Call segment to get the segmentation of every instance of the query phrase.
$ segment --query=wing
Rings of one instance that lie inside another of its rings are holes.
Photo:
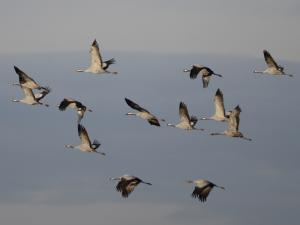
[[[86,144],[90,146],[91,146],[91,143],[87,132],[84,126],[80,124],[78,124],[78,134],[80,138],[82,144]]]
[[[44,87],[41,92],[38,93],[34,95],[37,101],[39,101],[45,97],[46,95],[50,93],[51,89],[48,87]]]
[[[75,100],[71,99],[64,98],[58,107],[60,108],[58,109],[62,111],[66,110],[67,107],[74,108],[81,108],[84,106],[81,103]]]
[[[198,121],[198,120],[196,116],[191,116],[190,121],[191,126],[193,126],[194,127]]]
[[[263,54],[264,54],[265,61],[268,67],[274,67],[278,69],[279,67],[277,63],[275,61],[271,55],[267,50],[263,50]]]
[[[160,124],[158,120],[154,115],[152,118],[148,119],[148,121],[151,125],[160,126]]]
[[[137,184],[132,180],[127,180],[123,178],[121,178],[121,180],[117,185],[116,187],[117,191],[121,192],[122,196],[122,197],[126,198],[130,195],[131,191],[132,193]]]
[[[210,76],[202,76],[202,78],[203,88],[207,88],[209,84],[210,78]]]
[[[18,74],[19,78],[19,83],[22,85],[26,84],[24,83],[29,83],[37,85],[37,83],[30,77],[24,72],[18,68],[19,67],[14,66],[15,72]]]
[[[192,69],[190,71],[190,79],[196,79],[197,75],[198,75],[202,68],[202,67],[195,65],[193,65]]]
[[[35,102],[36,100],[34,95],[32,89],[26,87],[22,87],[21,85],[21,87],[25,96],[24,98],[26,101],[30,101]]]
[[[197,198],[198,198],[199,201],[204,202],[205,202],[212,188],[211,185],[208,184],[208,185],[202,188],[200,188],[196,186],[192,194],[191,195],[192,197]]]
[[[203,67],[202,70],[203,71],[201,71],[203,76],[211,76],[213,74],[215,73],[211,70],[211,69],[207,67]]]
[[[58,107],[60,111],[62,111],[66,110],[66,108],[74,101],[64,98],[61,102]]]
[[[234,111],[230,113],[228,123],[228,130],[235,133],[238,132],[239,128],[239,115],[237,115]]]
[[[141,112],[145,112],[150,113],[150,112],[143,108],[139,106],[139,105],[132,101],[126,98],[125,99],[125,100],[128,105],[129,106],[134,109]]]
[[[183,102],[180,102],[179,109],[179,114],[180,120],[181,122],[185,122],[190,123],[190,119],[187,107]]]
[[[218,89],[215,95],[214,99],[215,111],[215,115],[221,118],[224,117],[225,117],[225,111],[223,98],[223,94],[220,89]]]
[[[91,48],[90,49],[91,66],[91,67],[102,68],[102,65],[103,63],[99,48],[99,46],[96,40],[97,39],[95,39],[92,44]]]
[[[101,143],[97,140],[95,139],[93,142],[92,147],[93,145],[94,150],[95,150],[100,147]]]

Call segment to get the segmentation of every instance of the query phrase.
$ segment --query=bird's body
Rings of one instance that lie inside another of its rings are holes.
[[[19,85],[23,87],[25,87],[31,89],[35,89],[42,90],[40,89],[46,90],[47,88],[41,86],[33,79],[24,72],[18,68],[19,67],[14,66],[15,71],[18,75],[19,77],[19,83],[13,83],[13,85]]]
[[[160,126],[159,120],[152,114],[147,110],[143,108],[134,102],[132,101],[127,98],[125,98],[125,100],[128,105],[129,106],[137,111],[138,112],[129,112],[125,115],[134,115],[148,121],[150,125]]]
[[[180,128],[178,129],[191,130],[197,130],[197,128],[195,126],[198,120],[195,116],[191,116],[190,118],[187,107],[184,102],[180,102],[179,107],[179,112],[180,122],[177,124],[172,124],[168,123],[167,125],[173,127]],[[202,130],[204,129],[199,129]]]
[[[23,99],[18,100],[14,99],[11,101],[15,102],[19,102],[30,105],[43,105],[47,107],[50,105],[42,103],[39,101],[42,99],[50,92],[50,88],[44,87],[41,92],[34,94],[31,88],[26,87],[21,85],[19,85],[22,90],[24,94],[24,95]]]
[[[76,109],[78,117],[78,123],[80,123],[86,111],[92,112],[92,110],[87,108],[87,107],[80,102],[73,99],[65,98],[61,101],[61,102],[58,107],[60,111],[64,111],[68,107],[75,109]]]
[[[287,75],[284,71],[284,68],[276,63],[276,62],[271,55],[267,50],[263,50],[264,58],[267,65],[267,67],[266,69],[262,71],[255,70],[252,72],[257,73],[271,75],[279,76],[284,75],[292,77],[294,75],[288,74]]]
[[[216,187],[220,188],[224,190],[225,188],[221,186],[219,186],[207,180],[202,179],[199,179],[195,180],[190,180],[186,182],[195,184],[195,188],[191,195],[193,198],[197,198],[199,201],[204,202],[206,201],[209,194],[211,190],[215,187]]]
[[[228,121],[228,126],[226,130],[224,132],[220,133],[211,133],[211,135],[225,135],[231,137],[236,137],[241,138],[246,140],[251,141],[252,139],[245,137],[239,130],[239,123],[240,119],[239,117],[241,110],[239,106],[236,106],[234,110],[230,112]]]
[[[208,67],[196,64],[194,64],[191,69],[186,69],[182,70],[185,72],[189,72],[190,74],[190,79],[196,79],[199,73],[201,72],[202,74],[202,78],[203,88],[209,87],[208,86],[210,80],[210,77],[213,75],[217,76],[222,77],[222,75],[214,73],[215,72]]]
[[[72,145],[65,145],[66,148],[77,149],[78,149],[84,152],[91,152],[98,153],[104,155],[105,155],[105,153],[98,151],[95,150],[100,147],[101,144],[96,140],[95,139],[93,143],[92,144],[89,138],[88,134],[85,128],[85,127],[80,124],[78,124],[78,134],[80,138],[81,142],[81,144],[76,146]]]
[[[134,191],[135,187],[142,183],[149,185],[153,185],[151,183],[145,182],[139,178],[135,176],[127,175],[123,175],[123,176],[115,178],[110,178],[111,180],[115,180],[119,181],[116,187],[116,190],[119,192],[121,192],[122,197],[127,198],[130,194],[130,193]]]
[[[220,89],[217,89],[216,93],[214,97],[214,100],[215,112],[213,116],[207,118],[205,117],[201,118],[201,120],[213,120],[222,122],[227,121],[228,121],[229,117],[229,114],[227,113],[225,113],[225,109],[224,104],[223,94]]]
[[[92,44],[90,50],[90,60],[91,58],[90,66],[86,69],[80,69],[75,71],[80,72],[84,72],[98,74],[103,74],[108,73],[113,74],[117,74],[117,72],[112,72],[107,70],[110,65],[115,63],[115,61],[113,58],[109,60],[105,61],[102,60],[102,57],[100,53],[99,46],[96,40],[97,39],[95,39]]]

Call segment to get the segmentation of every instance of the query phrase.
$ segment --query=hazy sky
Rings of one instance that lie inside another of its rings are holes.
[[[13,0],[1,0],[0,18],[1,34],[0,53],[58,52],[86,51],[89,45],[94,38],[98,39],[104,51],[114,50],[121,51],[130,51],[180,53],[233,54],[261,57],[263,48],[269,49],[277,58],[293,60],[300,60],[300,52],[299,48],[300,32],[297,28],[300,20],[300,2],[296,0],[258,0],[248,1],[228,0],[180,1],[176,0],[172,1],[157,0],[149,1],[138,0],[120,1],[112,1],[90,0],[85,1],[55,0],[48,1],[38,0],[19,1]]]
[[[51,225],[55,224],[70,225],[94,224],[121,225],[199,225],[262,225],[298,225],[300,209],[299,119],[299,56],[298,39],[299,3],[295,1],[276,3],[280,1],[225,1],[171,1],[122,1],[80,1],[1,1],[0,18],[1,31],[0,56],[1,80],[0,85],[1,123],[0,181],[0,223],[7,225]],[[213,111],[212,99],[218,87],[224,92],[226,110],[230,110],[238,104],[242,108],[240,129],[252,142],[226,137],[212,137],[208,133],[226,130],[226,124],[212,121],[200,121],[198,126],[204,128],[204,132],[186,132],[164,126],[157,128],[137,118],[124,116],[130,109],[124,101],[124,96],[130,98],[160,117],[172,123],[178,122],[178,104],[183,100],[188,106],[190,113],[199,117],[212,115]],[[60,112],[55,106],[65,97],[78,99],[93,110],[82,121],[92,139],[99,139],[102,151],[107,153],[106,157],[65,149],[64,144],[79,144],[75,112],[71,110]],[[17,65],[41,84],[51,86],[52,92],[43,101],[50,104],[50,108],[13,103],[9,99],[22,97],[20,88],[7,85],[18,78],[13,69],[13,65]],[[90,74],[79,74],[73,71],[89,64],[88,49],[94,37],[98,39],[105,58],[115,57],[117,64],[113,65],[113,70],[119,71],[119,76],[98,76]],[[136,175],[153,184],[152,186],[140,185],[128,199],[122,199],[115,189],[116,184],[107,178],[126,174]],[[254,75],[251,70],[265,68],[262,53],[263,48],[267,47],[293,77],[273,77]],[[225,191],[213,190],[205,204],[190,197],[193,187],[183,181],[203,177],[225,187]],[[207,90],[202,88],[201,79],[191,80],[181,70],[194,63],[199,63],[212,67],[215,72],[222,74],[223,78],[213,77]]]

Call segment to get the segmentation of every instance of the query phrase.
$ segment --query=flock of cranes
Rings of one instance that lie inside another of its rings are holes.
[[[235,137],[250,141],[252,140],[244,136],[239,130],[239,125],[241,108],[237,105],[233,110],[225,112],[223,94],[221,90],[217,89],[216,93],[213,100],[215,109],[214,115],[200,118],[200,120],[213,120],[227,123],[227,129],[222,132],[218,132],[210,133],[210,135],[224,135],[230,137]],[[76,110],[78,118],[77,121],[78,133],[81,143],[78,145],[72,145],[68,144],[64,146],[69,149],[79,149],[80,151],[100,154],[105,156],[105,153],[98,150],[101,144],[97,139],[91,142],[86,128],[80,123],[86,112],[92,112],[92,110],[80,102],[76,100],[68,98],[64,98],[57,106],[60,111],[65,111],[68,107]],[[11,101],[32,105],[41,105],[49,107],[48,104],[40,102],[44,97],[50,93],[51,89],[40,85],[26,73],[14,66],[15,71],[19,77],[19,83],[14,83],[11,85],[19,86],[22,90],[24,95],[23,99],[18,100],[14,99]],[[90,49],[90,57],[91,61],[90,66],[86,69],[80,69],[75,71],[80,72],[84,72],[98,74],[118,74],[114,71],[108,71],[109,66],[115,63],[114,58],[103,61],[99,50],[99,46],[95,38]],[[179,107],[179,114],[180,122],[177,124],[166,123],[167,126],[178,128],[189,131],[194,130],[204,131],[204,129],[195,127],[199,119],[195,116],[190,116],[188,110],[187,106],[184,102],[180,102]],[[129,175],[125,175],[115,178],[110,178],[110,180],[115,180],[119,182],[116,186],[116,190],[121,193],[122,197],[126,198],[134,191],[135,187],[141,183],[151,185],[151,183],[145,182],[141,179],[137,177]],[[129,107],[135,110],[134,112],[129,112],[125,115],[133,115],[147,121],[150,125],[159,126],[167,120],[159,118],[154,115],[147,110],[131,100],[125,97],[125,101]],[[195,188],[191,195],[192,197],[197,198],[200,202],[205,202],[211,190],[215,187],[225,189],[224,187],[215,184],[207,180],[201,179],[186,181],[195,185]],[[205,66],[194,64],[191,69],[184,69],[183,72],[190,72],[190,79],[195,79],[200,73],[202,76],[203,88],[207,88],[211,77],[214,75],[222,78],[222,75],[216,73],[211,69]],[[253,72],[277,76],[293,76],[284,72],[284,68],[276,63],[269,52],[264,50],[264,58],[268,68],[263,71],[254,70]]]

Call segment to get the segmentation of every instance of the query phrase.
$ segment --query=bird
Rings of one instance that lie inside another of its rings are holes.
[[[92,110],[88,108],[80,102],[73,99],[65,98],[59,103],[58,107],[60,111],[65,111],[67,107],[73,108],[76,109],[78,117],[78,121],[76,122],[80,123],[86,111],[92,112]]]
[[[115,180],[119,181],[117,185],[116,184],[116,189],[119,193],[120,191],[123,198],[127,198],[134,190],[136,186],[137,186],[141,183],[147,184],[148,185],[152,185],[151,183],[145,182],[139,178],[135,176],[127,175],[123,175],[123,176],[115,178],[110,178],[110,180]]]
[[[39,101],[42,99],[48,94],[49,94],[51,90],[50,89],[49,87],[43,87],[42,91],[38,93],[34,94],[31,88],[26,87],[21,85],[19,85],[20,87],[23,91],[24,95],[23,99],[17,100],[18,99],[13,99],[10,101],[15,102],[19,102],[30,105],[43,105],[47,107],[49,107],[49,105],[41,102]]]
[[[279,76],[281,75],[285,75],[291,77],[293,77],[294,76],[290,74],[286,74],[284,71],[284,67],[281,66],[277,64],[271,55],[267,50],[263,50],[264,58],[267,65],[267,67],[266,69],[262,71],[255,70],[252,72],[257,73],[271,75]]]
[[[125,100],[128,105],[129,106],[137,111],[138,112],[129,112],[125,114],[128,115],[134,115],[148,121],[150,125],[159,126],[160,126],[159,120],[152,114],[148,111],[140,106],[136,103],[127,98],[125,98]],[[161,121],[164,121],[164,119],[161,119]]]
[[[219,121],[223,122],[228,120],[229,118],[229,114],[227,111],[225,114],[224,102],[222,90],[218,89],[217,90],[214,97],[213,102],[214,100],[215,111],[214,115],[210,117],[206,118],[207,117],[202,117],[201,120],[212,120]]]
[[[202,179],[198,179],[196,180],[188,180],[187,183],[191,183],[195,184],[195,188],[191,195],[193,198],[197,198],[199,201],[204,202],[206,201],[209,194],[211,190],[215,187],[217,187],[221,189],[225,190],[225,188],[221,186],[219,186],[207,180]]]
[[[80,72],[85,72],[97,74],[102,74],[106,73],[113,74],[117,74],[117,72],[112,72],[107,70],[110,65],[115,63],[115,59],[113,58],[110,59],[106,61],[103,61],[99,50],[99,46],[96,39],[95,39],[92,44],[90,50],[90,61],[91,59],[90,66],[86,69],[79,69],[75,71]]]
[[[190,117],[188,111],[186,104],[184,102],[180,102],[179,107],[179,112],[180,122],[177,124],[176,125],[168,123],[167,126],[175,127],[178,128],[186,130],[203,130],[205,129],[201,129],[195,128],[195,126],[198,120],[197,117],[193,116]]]
[[[15,72],[18,74],[19,78],[19,83],[14,83],[11,85],[15,85],[24,87],[32,89],[36,89],[41,90],[41,89],[46,90],[49,88],[47,87],[43,87],[41,86],[33,79],[24,72],[18,68],[19,67],[14,66]]]
[[[183,72],[190,72],[190,79],[196,79],[197,75],[201,72],[202,72],[202,78],[203,88],[207,88],[210,80],[210,77],[213,75],[220,77],[222,77],[222,75],[214,73],[215,72],[208,67],[202,65],[194,64],[191,69],[184,69]]]
[[[78,149],[84,152],[89,152],[98,153],[102,155],[105,155],[105,153],[98,151],[95,150],[101,146],[99,145],[101,145],[99,141],[95,140],[94,140],[92,144],[89,138],[88,134],[84,126],[80,124],[78,124],[78,134],[80,138],[81,142],[81,144],[76,146],[72,145],[65,145],[66,148],[74,149]]]
[[[245,137],[239,130],[239,123],[240,119],[239,117],[241,110],[241,109],[238,104],[234,109],[234,110],[230,112],[228,121],[228,126],[226,130],[224,132],[220,133],[211,133],[211,135],[225,135],[231,137],[236,137],[241,138],[245,140],[251,141],[252,139]]]

